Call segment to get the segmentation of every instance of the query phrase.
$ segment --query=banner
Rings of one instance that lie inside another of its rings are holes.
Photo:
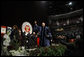
[[[1,34],[5,34],[6,32],[6,26],[1,26]]]

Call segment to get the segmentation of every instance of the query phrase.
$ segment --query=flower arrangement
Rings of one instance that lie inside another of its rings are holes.
[[[2,37],[4,38],[3,45],[8,46],[9,46],[10,40],[11,42],[9,35],[6,34]]]
[[[19,47],[19,49],[17,50],[12,50],[8,51],[10,52],[12,56],[27,56],[27,50],[26,52],[25,47]]]

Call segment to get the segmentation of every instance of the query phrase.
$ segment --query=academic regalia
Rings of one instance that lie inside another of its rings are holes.
[[[39,34],[38,34],[40,31],[40,26],[39,26],[36,24],[35,23],[33,30],[37,36],[37,39],[33,41],[36,41],[37,46],[39,47],[39,43],[40,39],[39,38]],[[34,38],[36,38],[35,35]]]
[[[41,27],[40,30],[40,45],[43,46],[50,46],[50,41],[52,37],[52,36],[48,27],[47,26],[45,27]],[[47,35],[48,35],[48,36],[47,37]]]
[[[40,30],[40,26],[39,26],[35,24],[33,30],[33,32],[38,33]]]

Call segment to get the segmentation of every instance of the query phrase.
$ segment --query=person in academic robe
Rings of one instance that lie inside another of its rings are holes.
[[[50,42],[52,37],[49,27],[46,26],[45,22],[42,22],[42,27],[40,29],[40,46],[46,47],[44,46],[50,46]]]
[[[37,46],[39,47],[39,41],[40,41],[39,37],[40,31],[40,27],[37,23],[37,21],[34,21],[33,33],[33,38],[36,40],[34,40]]]

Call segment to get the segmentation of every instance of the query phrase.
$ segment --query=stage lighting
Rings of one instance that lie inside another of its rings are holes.
[[[71,3],[70,1],[68,5],[72,5],[72,1]]]

